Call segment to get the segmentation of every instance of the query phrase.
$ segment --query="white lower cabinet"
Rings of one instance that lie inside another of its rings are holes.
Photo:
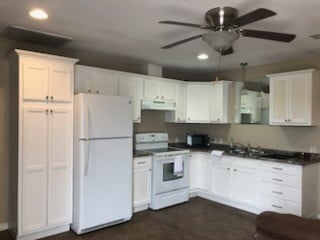
[[[207,199],[255,213],[259,213],[265,211],[273,211],[283,213],[289,213],[301,216],[310,217],[315,215],[318,210],[318,192],[314,190],[320,188],[319,177],[320,163],[303,166],[284,163],[272,162],[224,155],[220,158],[215,157],[208,153],[192,152],[190,160],[190,196],[199,196]]]
[[[223,201],[230,201],[236,203],[250,206],[255,207],[256,203],[257,187],[258,174],[257,176],[258,162],[255,160],[251,160],[247,159],[228,156],[225,156],[221,158],[212,157],[212,165],[211,186],[210,193],[219,198]]]
[[[134,212],[136,212],[144,210],[148,208],[148,205],[151,201],[151,156],[147,156],[143,157],[138,157],[134,158],[133,183],[133,201]]]
[[[206,192],[208,192],[209,188],[209,178],[210,170],[209,165],[210,167],[210,162],[209,155],[206,153],[192,153],[189,159],[190,165],[189,169],[190,173],[189,174],[189,184],[190,194],[195,193],[199,191]]]

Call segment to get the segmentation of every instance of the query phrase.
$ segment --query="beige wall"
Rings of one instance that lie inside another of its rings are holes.
[[[170,141],[175,141],[178,137],[180,141],[184,140],[186,132],[199,132],[208,133],[213,137],[223,138],[227,142],[232,136],[236,142],[246,144],[249,142],[254,146],[259,146],[271,148],[290,150],[308,151],[310,145],[316,145],[320,151],[320,127],[277,127],[253,125],[221,125],[199,124],[173,124],[164,122],[164,112],[152,111],[142,111],[142,123],[134,125],[134,132],[160,131],[169,133]],[[8,66],[5,58],[14,48],[18,48],[67,56],[81,59],[80,64],[88,65],[138,73],[142,72],[140,63],[132,63],[121,60],[114,57],[96,53],[81,51],[58,49],[60,50],[44,48],[37,46],[10,41],[0,37],[0,224],[7,221],[8,175],[9,148],[8,144],[9,134],[9,119],[8,114],[9,110],[8,89],[9,80],[8,75]],[[247,69],[247,75],[248,79],[260,77],[268,73],[302,69],[312,67],[319,67],[320,63],[320,57],[312,57],[284,63],[269,65]],[[209,80],[214,79],[213,74],[209,73],[199,74],[185,73],[181,71],[168,70],[164,69],[164,77],[191,80]],[[242,80],[241,71],[235,71],[225,72],[220,75],[228,79],[237,80]]]

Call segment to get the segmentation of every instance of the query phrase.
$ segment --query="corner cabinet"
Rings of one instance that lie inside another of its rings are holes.
[[[320,84],[319,71],[315,69],[308,69],[299,71],[267,75],[270,80],[270,125],[302,126],[311,126],[318,125],[320,116],[318,109],[320,105]]]
[[[135,157],[133,161],[134,161],[133,177],[133,202],[134,212],[136,212],[144,210],[148,208],[149,203],[151,203],[151,156],[145,156],[143,157]]]
[[[216,82],[201,83],[193,82],[187,84],[187,100],[186,113],[187,117],[186,121],[192,123],[230,123],[233,121],[234,111],[233,83],[229,81],[220,81]]]
[[[72,207],[73,131],[73,93],[74,65],[78,60],[26,51],[17,50],[11,55],[10,76],[12,82],[11,93],[16,99],[12,99],[12,103],[17,110],[18,114],[13,113],[11,117],[13,131],[19,132],[12,140],[12,150],[17,152],[13,157],[10,168],[10,217],[9,228],[16,239],[36,239],[69,230],[69,226],[72,220]]]

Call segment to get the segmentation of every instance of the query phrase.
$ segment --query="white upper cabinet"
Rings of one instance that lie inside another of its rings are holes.
[[[133,121],[137,123],[141,123],[141,100],[143,97],[143,79],[137,76],[127,74],[123,74],[119,79],[119,95],[122,96],[128,96],[132,97],[133,105]]]
[[[208,123],[209,121],[209,115],[210,95],[209,97],[210,90],[208,86],[208,84],[194,83],[189,83],[187,86],[187,105],[186,109],[187,109],[186,113],[187,117],[187,122],[200,123]]]
[[[62,102],[70,102],[72,98],[73,94],[73,73],[74,65],[69,63],[54,61],[50,61],[44,58],[26,57],[22,57],[20,62],[21,70],[22,71],[20,76],[23,81],[23,90],[22,94],[23,100],[49,101]]]
[[[210,88],[210,122],[213,123],[230,123],[233,121],[234,117],[234,110],[233,83],[231,82],[224,81],[220,81],[218,82],[213,82],[211,87]]]
[[[305,70],[285,73],[267,75],[270,79],[270,125],[277,125],[308,126],[317,125],[319,122],[319,111],[316,109],[319,107],[320,95],[319,71],[314,69]]]
[[[232,88],[233,90],[233,83],[226,81],[218,81],[220,82],[198,83],[193,82],[187,84],[187,122],[202,123],[229,123],[233,121],[234,111],[234,98]]]
[[[180,83],[175,83],[177,84],[176,89],[176,110],[174,111],[167,111],[166,114],[165,118],[166,122],[178,122],[176,123],[182,122],[186,122],[186,112],[187,92],[187,84],[183,82],[178,82]]]
[[[75,93],[91,93],[107,95],[115,96],[118,92],[118,81],[120,76],[119,72],[105,69],[86,66],[76,65],[75,68]]]
[[[150,76],[145,76],[144,85],[144,98],[147,99],[151,100],[176,101],[176,83],[172,80],[164,80],[161,78],[154,77]]]

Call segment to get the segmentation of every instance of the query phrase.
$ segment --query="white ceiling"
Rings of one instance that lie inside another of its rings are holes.
[[[320,41],[312,40],[309,36],[320,32],[320,0],[314,0],[238,0],[234,1],[226,0],[174,0],[53,0],[49,1],[33,0],[1,0],[0,5],[0,23],[1,29],[11,24],[64,35],[75,38],[74,42],[70,43],[67,47],[73,49],[83,49],[119,57],[128,60],[133,60],[137,62],[159,64],[167,67],[198,71],[217,69],[219,55],[200,39],[184,44],[168,50],[161,50],[161,46],[195,35],[206,32],[204,30],[188,27],[157,24],[161,20],[174,20],[201,24],[204,23],[204,13],[211,8],[222,6],[236,7],[241,15],[261,7],[275,11],[279,15],[245,26],[244,28],[290,33],[296,34],[297,38],[292,43],[284,43],[243,37],[236,41],[234,45],[235,53],[222,58],[221,68],[225,69],[240,68],[239,63],[245,61],[251,66],[277,62],[300,57],[320,54]],[[38,21],[31,19],[28,15],[28,11],[36,7],[44,8],[50,16],[46,21]],[[196,57],[201,52],[209,53],[209,61],[199,61]]]

